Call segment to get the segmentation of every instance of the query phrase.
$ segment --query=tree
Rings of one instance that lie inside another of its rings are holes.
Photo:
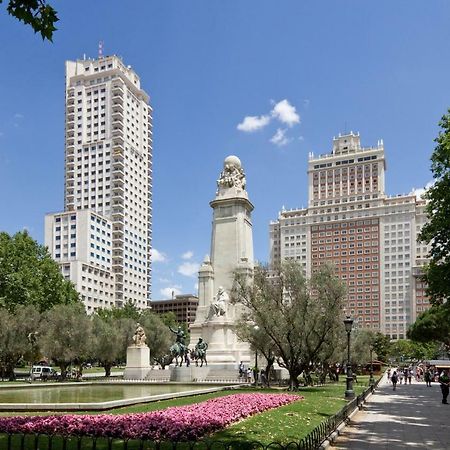
[[[390,338],[382,333],[378,332],[375,335],[373,342],[373,347],[379,361],[386,362],[390,351]]]
[[[33,305],[19,306],[13,314],[6,309],[0,307],[0,371],[2,375],[2,379],[6,377],[11,380],[15,379],[14,368],[22,358],[33,361],[33,354],[34,350],[32,341],[29,338],[30,334],[35,332],[39,323],[39,313]]]
[[[272,341],[279,365],[289,370],[290,382],[290,389],[298,389],[298,376],[303,372],[307,372],[323,362],[324,355],[333,349],[339,330],[342,326],[342,310],[345,287],[334,274],[332,266],[322,265],[310,280],[305,280],[302,266],[292,261],[286,261],[273,271],[261,266],[256,266],[252,278],[241,272],[235,272],[232,294],[232,302],[243,305],[243,320],[258,327]]]
[[[42,353],[60,367],[62,378],[66,376],[68,365],[75,364],[79,366],[79,374],[82,369],[82,364],[88,357],[91,349],[92,337],[92,322],[86,315],[83,304],[71,304],[69,305],[57,305],[44,313],[40,328],[38,340]]]
[[[111,369],[115,362],[119,360],[123,349],[123,342],[127,340],[127,335],[124,329],[120,325],[121,320],[116,320],[112,318],[104,317],[96,314],[92,318],[92,337],[93,337],[91,345],[90,356],[97,361],[105,370],[105,376],[110,378]]]
[[[9,14],[26,24],[31,26],[35,33],[39,32],[44,40],[46,39],[52,42],[53,33],[56,29],[55,24],[58,20],[57,13],[54,8],[47,3],[46,0],[9,0],[7,10]],[[1,4],[4,0],[0,0]]]
[[[435,305],[423,313],[416,319],[415,323],[410,326],[407,333],[407,337],[413,341],[426,344],[429,343],[438,342],[443,344],[447,352],[450,352],[450,309],[445,305]]]
[[[166,357],[169,353],[169,349],[172,344],[172,334],[167,326],[162,319],[161,316],[149,310],[146,310],[141,313],[140,322],[145,331],[147,344],[150,348],[150,354],[152,359],[163,366],[166,361]]]
[[[430,255],[430,261],[425,271],[425,279],[428,285],[427,292],[431,302],[437,305],[446,303],[450,307],[450,262],[450,108],[447,114],[443,116],[439,124],[442,129],[435,140],[437,144],[431,157],[431,169],[434,179],[434,184],[426,191],[424,198],[428,200],[426,208],[428,221],[423,227],[419,236],[419,240],[431,244]]]
[[[32,239],[27,232],[23,231],[11,236],[4,232],[0,233],[0,306],[12,311],[19,305],[33,305],[42,312],[58,304],[67,304],[79,301],[79,296],[72,283],[64,279],[56,262],[52,260],[46,248]]]

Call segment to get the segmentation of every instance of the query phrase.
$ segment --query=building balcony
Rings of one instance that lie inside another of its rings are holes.
[[[117,102],[114,102],[112,106],[112,110],[114,113],[119,112],[123,114],[124,109],[122,104]],[[73,112],[73,109],[72,110]]]
[[[74,137],[74,131],[73,127],[68,127],[66,130],[66,136],[67,138],[72,137]]]
[[[118,232],[113,232],[113,240],[119,242],[122,246],[124,242],[123,232],[122,234],[116,233]]]
[[[72,137],[68,137],[66,140],[66,143],[68,149],[69,147],[74,145],[75,140],[73,136]]]
[[[74,101],[75,101],[74,95],[68,95],[66,103],[69,107],[69,105],[74,105]]]
[[[112,98],[113,103],[114,105],[117,104],[123,104],[123,99],[122,95],[114,95]]]
[[[123,146],[124,142],[124,140],[122,136],[114,136],[113,139],[113,147],[122,146]]]
[[[74,154],[72,153],[66,155],[66,163],[73,163],[74,161]]]
[[[71,114],[67,114],[66,119],[66,123],[73,123],[75,119],[75,117],[74,113],[69,113]]]
[[[124,94],[124,90],[122,86],[120,85],[115,85],[113,86],[112,87],[112,91],[113,95],[117,94],[118,95],[122,95]]]
[[[116,144],[115,146],[114,144],[113,155],[116,158],[122,158],[123,160],[125,150],[123,145],[121,144]]]
[[[124,117],[121,111],[119,110],[115,110],[117,111],[113,111],[112,116],[113,124],[116,121],[123,121]]]
[[[123,136],[122,138],[123,132],[121,128],[113,128],[112,133],[111,133],[113,138],[121,138],[123,141]]]
[[[124,185],[124,181],[123,177],[118,176],[114,176],[112,180],[115,185],[119,185],[123,186]]]
[[[124,194],[123,181],[122,179],[122,184],[114,184],[112,188],[114,194],[119,196],[123,196]]]
[[[123,128],[123,121],[121,120],[113,120],[112,124],[113,130],[118,129],[122,130]]]
[[[120,168],[118,168],[114,167],[113,174],[113,180],[117,177],[124,178],[125,176],[125,175],[124,171]]]
[[[67,106],[66,110],[67,114],[74,113],[75,107],[73,104],[71,105],[67,105]]]
[[[114,208],[112,214],[113,221],[123,222],[124,220],[124,213],[122,209],[118,209],[114,210]]]
[[[67,171],[73,171],[75,166],[75,164],[73,160],[71,161],[67,161],[66,167]]]

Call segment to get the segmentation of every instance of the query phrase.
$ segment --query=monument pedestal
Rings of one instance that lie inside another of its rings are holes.
[[[126,367],[123,375],[124,379],[145,379],[151,369],[150,364],[150,350],[148,346],[140,346],[132,345],[127,348],[127,358]]]
[[[182,382],[187,383],[192,382],[198,380],[204,380],[208,374],[209,370],[208,366],[199,367],[194,365],[195,366],[183,367],[170,367],[170,381],[177,382]]]

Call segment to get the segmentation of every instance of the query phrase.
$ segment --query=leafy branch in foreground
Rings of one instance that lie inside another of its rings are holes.
[[[39,32],[44,40],[46,39],[52,42],[53,34],[56,29],[55,24],[59,19],[56,10],[44,0],[10,0],[7,9],[9,14],[25,24],[31,26],[35,33]],[[4,0],[0,0],[1,4]]]

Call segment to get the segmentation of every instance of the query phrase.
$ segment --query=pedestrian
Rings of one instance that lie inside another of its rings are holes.
[[[409,384],[411,384],[413,373],[412,368],[409,368],[408,371],[408,380]]]
[[[393,389],[394,391],[396,390],[396,386],[398,381],[398,376],[396,371],[394,369],[394,373],[393,371],[391,378],[391,381],[393,385]]]
[[[404,375],[403,370],[400,369],[398,372],[398,373],[397,377],[400,385],[402,384]]]
[[[427,387],[431,387],[431,373],[429,369],[428,369],[425,371],[424,378]]]
[[[448,398],[450,386],[450,379],[447,368],[444,368],[439,377],[439,381],[442,393],[442,403],[444,404],[448,404],[447,398]]]
[[[239,378],[245,377],[244,376],[244,366],[243,361],[240,361],[239,368]]]
[[[391,377],[391,368],[389,368],[387,372],[388,383],[389,381],[390,383]]]
[[[247,382],[251,382],[252,376],[252,370],[249,366],[247,369]]]

